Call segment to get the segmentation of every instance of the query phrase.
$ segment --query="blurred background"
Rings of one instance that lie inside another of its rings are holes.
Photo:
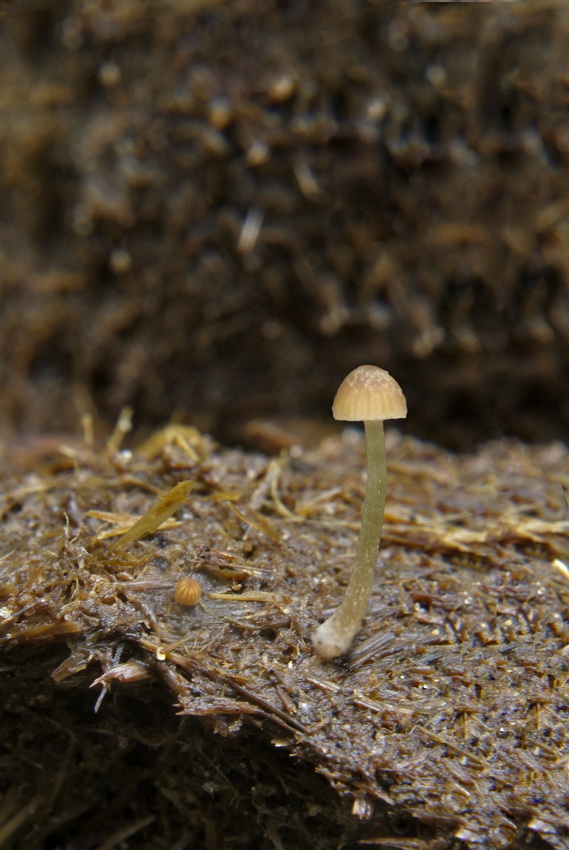
[[[279,427],[283,445],[301,422],[329,423],[334,390],[351,367],[370,362],[390,370],[406,390],[411,413],[404,426],[421,437],[461,450],[487,438],[512,434],[533,442],[565,437],[569,420],[569,6],[530,3],[411,4],[354,0],[25,0],[0,5],[0,431],[5,439],[80,432],[81,417],[90,413],[101,432],[112,427],[123,407],[131,406],[140,433],[172,420],[193,423],[228,442],[262,444],[268,421]]]

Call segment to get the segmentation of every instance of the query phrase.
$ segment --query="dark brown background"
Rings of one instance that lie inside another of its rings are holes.
[[[125,404],[134,406],[136,425],[150,427],[178,416],[233,441],[251,417],[328,417],[336,385],[350,368],[364,361],[392,369],[408,394],[412,414],[407,426],[419,436],[461,447],[489,436],[513,433],[535,441],[565,435],[569,414],[567,399],[569,325],[569,153],[567,11],[533,4],[414,5],[340,0],[273,2],[95,2],[31,2],[6,5],[0,24],[0,373],[2,433],[78,430],[79,415],[88,411],[111,425]],[[257,238],[243,224],[261,223]]]

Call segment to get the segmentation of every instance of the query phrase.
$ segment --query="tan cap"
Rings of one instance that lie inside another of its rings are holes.
[[[334,419],[345,421],[370,421],[405,418],[407,414],[407,406],[405,397],[399,385],[388,372],[376,366],[370,365],[363,365],[350,372],[341,384],[336,394],[332,409]]]

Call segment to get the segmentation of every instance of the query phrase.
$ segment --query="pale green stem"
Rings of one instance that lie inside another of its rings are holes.
[[[333,658],[348,651],[366,613],[371,595],[381,536],[386,498],[387,478],[383,421],[365,422],[368,472],[366,490],[362,513],[361,527],[356,552],[356,563],[343,601],[333,615],[318,627],[313,636],[313,644],[317,653],[326,658]]]

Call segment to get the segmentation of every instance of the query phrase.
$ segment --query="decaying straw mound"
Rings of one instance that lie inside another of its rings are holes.
[[[317,451],[294,450],[278,459],[219,448],[194,430],[170,431],[132,455],[66,448],[36,473],[3,478],[0,563],[4,772],[0,810],[0,841],[15,847],[59,847],[62,834],[78,848],[144,847],[362,847],[444,848],[458,840],[469,846],[499,848],[534,838],[560,849],[569,842],[568,705],[569,510],[562,485],[569,474],[569,453],[560,444],[533,450],[509,443],[490,444],[474,456],[456,457],[410,439],[390,438],[390,491],[376,586],[370,611],[352,654],[341,662],[321,662],[311,650],[310,631],[338,604],[351,569],[362,494],[363,444],[354,432],[324,442]],[[172,519],[152,534],[123,545],[111,545],[164,491],[189,478],[195,485]],[[193,606],[176,603],[173,589],[182,577],[198,580],[203,593]]]

